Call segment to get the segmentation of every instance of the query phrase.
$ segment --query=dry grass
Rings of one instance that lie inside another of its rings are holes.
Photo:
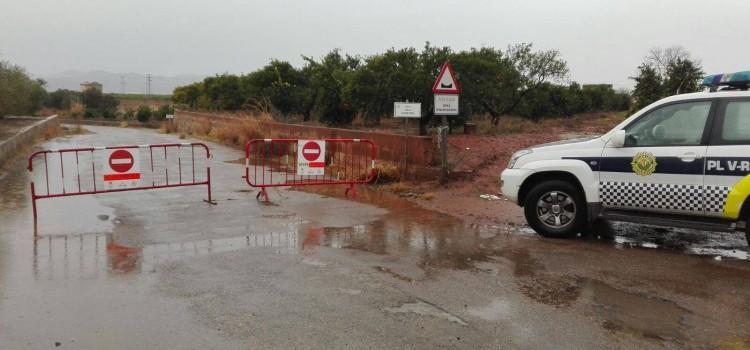
[[[431,192],[428,192],[421,195],[420,198],[424,200],[433,200],[436,196],[435,194]]]
[[[171,121],[163,121],[160,126],[159,131],[160,133],[165,134],[170,134],[175,132],[179,130],[178,129],[175,123]]]
[[[88,132],[81,126],[82,125],[77,123],[71,127],[64,130],[66,135],[78,135],[83,134]]]
[[[551,131],[560,132],[560,131],[579,132],[583,131],[598,132],[602,133],[607,131],[622,121],[627,117],[627,113],[623,112],[607,112],[605,113],[590,113],[578,115],[567,118],[543,118],[536,122],[523,118],[515,116],[505,116],[501,117],[497,125],[493,125],[489,117],[483,116],[479,116],[473,117],[471,121],[477,125],[478,134],[491,135],[506,134],[529,133],[543,133]]]
[[[247,141],[253,139],[263,138],[264,134],[262,130],[261,122],[249,120],[248,121],[244,121],[238,125],[224,125],[213,128],[213,129],[209,135],[214,138],[223,143],[236,146],[244,144]]]
[[[122,128],[126,128],[130,126],[129,125],[128,122],[124,121],[123,120],[120,124],[121,129]]]
[[[397,182],[401,180],[402,176],[401,172],[401,168],[395,164],[391,162],[385,161],[379,161],[375,168],[378,174],[377,179],[377,183],[388,183]]]
[[[73,102],[70,107],[69,113],[70,112],[71,117],[76,117],[83,116],[83,114],[85,110],[85,106],[81,103],[77,102]]]
[[[42,136],[44,140],[49,140],[54,138],[63,134],[63,129],[59,124],[55,124],[47,127],[44,132]]]
[[[385,190],[397,194],[405,193],[413,188],[407,184],[403,182],[394,182],[396,183],[389,184],[385,186],[384,187]]]

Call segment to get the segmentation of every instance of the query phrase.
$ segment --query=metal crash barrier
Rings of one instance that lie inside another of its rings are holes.
[[[30,187],[34,221],[35,235],[37,226],[37,200],[51,198],[130,191],[206,185],[208,198],[203,201],[216,205],[211,196],[211,174],[208,160],[211,156],[209,148],[204,143],[175,143],[170,144],[136,145],[43,150],[29,155],[28,168],[31,175]]]
[[[348,185],[345,194],[356,194],[355,185],[372,182],[376,176],[375,161],[377,155],[376,146],[372,141],[363,139],[333,139],[311,140],[285,139],[254,139],[246,143],[245,179],[250,186],[261,189],[255,198],[269,200],[266,188],[273,187],[327,185]]]

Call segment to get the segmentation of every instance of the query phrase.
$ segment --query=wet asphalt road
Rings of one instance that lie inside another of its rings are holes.
[[[29,178],[21,158],[0,183],[0,349],[92,349],[405,348],[570,349],[717,348],[742,349],[750,347],[750,264],[742,235],[668,230],[620,224],[602,228],[602,236],[565,240],[543,240],[524,227],[471,225],[421,209],[376,189],[362,188],[356,202],[341,198],[342,188],[312,193],[291,190],[271,191],[272,205],[255,202],[255,193],[242,180],[241,152],[212,144],[215,206],[204,203],[205,188],[185,188],[73,197],[40,201],[39,239],[34,240],[28,189]],[[87,127],[92,133],[53,140],[40,147],[49,148],[92,145],[179,142],[176,137],[147,130]]]

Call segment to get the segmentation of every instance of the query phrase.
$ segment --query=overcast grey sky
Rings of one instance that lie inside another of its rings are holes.
[[[457,50],[483,46],[504,47],[510,43],[532,42],[539,48],[560,50],[570,67],[572,80],[584,83],[613,83],[619,86],[631,86],[629,79],[650,47],[682,45],[703,62],[707,73],[750,70],[750,48],[748,37],[749,0],[485,0],[463,1],[431,0],[382,0],[378,1],[336,0],[259,1],[252,0],[0,0],[0,58],[24,66],[31,74],[42,75],[68,70],[152,73],[157,75],[235,73],[252,71],[274,58],[301,64],[300,54],[318,57],[335,47],[348,53],[365,55],[380,52],[390,47],[423,46],[425,41],[450,46]]]

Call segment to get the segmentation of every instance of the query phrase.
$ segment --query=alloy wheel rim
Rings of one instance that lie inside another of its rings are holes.
[[[575,202],[569,194],[561,191],[550,191],[539,197],[537,204],[536,213],[541,223],[550,228],[556,229],[560,229],[569,225],[574,221],[576,213],[576,207]]]

